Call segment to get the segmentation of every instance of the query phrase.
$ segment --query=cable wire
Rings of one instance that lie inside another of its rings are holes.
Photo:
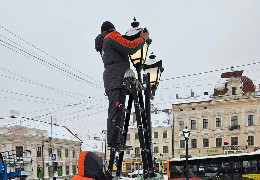
[[[0,25],[0,27],[9,33],[13,35],[19,39],[33,47],[46,55],[59,62],[75,71],[89,78],[95,82],[97,82],[101,84],[102,84],[102,83],[85,74],[70,66],[56,58],[50,54],[37,47],[31,43],[30,43],[16,34],[4,27]]]
[[[53,63],[49,62],[48,61],[41,58],[26,51],[9,43],[4,41],[0,39],[1,43],[2,41],[1,45],[18,53],[22,55],[39,63],[62,74],[66,75],[66,76],[71,78],[80,82],[84,82],[89,85],[98,89],[102,89],[104,88],[99,85],[95,84],[73,73],[72,73],[66,69],[63,68]],[[19,52],[20,50],[21,51],[26,54],[30,56],[32,58],[30,58]],[[58,71],[52,68],[55,68],[59,70],[60,71]],[[17,50],[12,49],[14,48],[17,49]],[[17,51],[18,49],[19,51]],[[43,64],[44,63],[46,64]]]

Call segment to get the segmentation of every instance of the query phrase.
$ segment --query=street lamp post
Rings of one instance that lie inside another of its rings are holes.
[[[186,128],[184,129],[182,130],[184,131],[182,131],[185,138],[186,144],[186,180],[189,180],[189,175],[188,160],[188,142],[190,134],[190,130]]]
[[[148,48],[152,41],[151,39],[147,39],[144,44],[142,48],[135,53],[130,56],[131,61],[137,72],[138,78],[136,79],[134,74],[132,70],[128,70],[124,78],[124,86],[129,94],[128,105],[124,128],[124,137],[126,138],[127,134],[131,110],[133,101],[134,102],[136,115],[137,115],[137,122],[139,139],[141,151],[143,165],[143,175],[144,179],[155,177],[154,169],[153,164],[152,145],[152,141],[151,136],[152,136],[150,100],[152,99],[155,94],[155,91],[159,83],[160,78],[162,71],[163,73],[162,61],[155,62],[155,55],[150,56],[150,61],[153,63],[146,63]],[[124,36],[125,39],[131,40],[131,41],[140,37],[141,29],[137,26],[139,26],[139,21],[138,23],[134,17],[134,22],[131,24],[132,28],[128,30]],[[124,152],[120,152],[119,157],[117,168],[117,176],[120,176]],[[110,161],[113,162],[115,156],[115,151],[111,151],[110,156]],[[112,163],[109,163],[110,166],[108,167],[109,171],[112,171]],[[143,91],[145,96],[145,102],[144,104]],[[143,72],[143,78],[142,80],[141,74]],[[145,32],[146,28],[142,31]]]

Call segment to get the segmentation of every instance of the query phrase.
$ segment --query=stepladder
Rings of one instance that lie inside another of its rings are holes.
[[[110,150],[110,158],[108,168],[108,173],[113,174],[117,177],[120,177],[122,172],[122,166],[124,154],[125,150],[132,150],[133,148],[126,145],[126,139],[128,132],[130,118],[132,109],[134,109],[136,118],[136,125],[140,146],[140,151],[142,163],[143,175],[143,179],[154,179],[155,176],[153,164],[152,150],[151,131],[152,133],[151,119],[150,100],[151,96],[150,77],[149,73],[143,75],[143,84],[139,74],[138,79],[135,78],[134,72],[130,69],[128,69],[125,74],[120,98],[119,97],[119,102],[116,103],[117,109],[117,114],[116,119],[115,126],[112,139],[113,141],[112,145],[109,150]],[[123,141],[120,147],[117,143],[117,139],[121,132],[123,137]],[[115,173],[113,171],[114,162],[116,162],[116,168]],[[126,107],[125,103],[126,98],[128,101]]]

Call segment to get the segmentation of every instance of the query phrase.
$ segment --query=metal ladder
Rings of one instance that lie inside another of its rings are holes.
[[[124,139],[124,144],[126,144],[126,140],[132,106],[133,102],[134,104],[135,112],[139,138],[142,160],[143,164],[143,179],[153,179],[155,176],[152,158],[151,141],[151,122],[150,101],[151,93],[150,80],[150,76],[148,72],[148,74],[144,74],[143,78],[145,83],[142,86],[139,74],[138,79],[135,78],[133,71],[129,69],[126,73],[124,79],[123,83],[122,96],[129,95],[128,101],[128,105],[126,109],[124,105],[126,102],[121,102],[117,103],[118,110],[118,114],[115,125],[115,130],[113,134],[113,142],[112,146],[110,150],[110,157],[108,169],[108,173],[112,173],[113,165],[115,158],[116,151],[119,153],[119,158],[118,158],[116,175],[118,178],[121,174],[122,164],[124,154],[124,150],[118,149],[116,145],[118,134],[122,130]],[[120,121],[124,120],[124,127],[120,129]],[[142,90],[144,90],[145,104],[144,103]],[[119,99],[125,99],[124,97]]]

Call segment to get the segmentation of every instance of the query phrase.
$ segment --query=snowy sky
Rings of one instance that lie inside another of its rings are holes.
[[[0,117],[9,116],[9,110],[17,110],[22,115],[29,117],[37,117],[45,121],[50,121],[50,114],[60,124],[68,125],[76,134],[100,133],[106,126],[106,106],[107,102],[103,89],[95,86],[103,87],[102,81],[103,65],[100,55],[94,50],[94,39],[100,32],[100,27],[103,21],[109,20],[113,23],[118,31],[123,34],[128,30],[134,16],[140,22],[140,26],[148,28],[150,32],[150,37],[153,41],[149,49],[149,53],[154,52],[158,59],[163,60],[164,71],[162,75],[162,80],[156,93],[155,102],[156,106],[165,105],[177,93],[182,97],[189,96],[191,89],[197,94],[207,91],[212,92],[215,85],[220,78],[221,71],[199,75],[194,75],[177,79],[172,78],[240,65],[260,62],[260,0],[254,0],[141,0],[122,1],[118,0],[100,0],[96,1],[76,0],[0,0],[0,83]],[[244,74],[253,80],[255,84],[259,84],[260,64],[253,65],[234,69],[238,70],[245,69]],[[75,74],[71,79],[67,73],[46,66],[46,61]],[[81,77],[84,81],[75,80],[76,77]]]

